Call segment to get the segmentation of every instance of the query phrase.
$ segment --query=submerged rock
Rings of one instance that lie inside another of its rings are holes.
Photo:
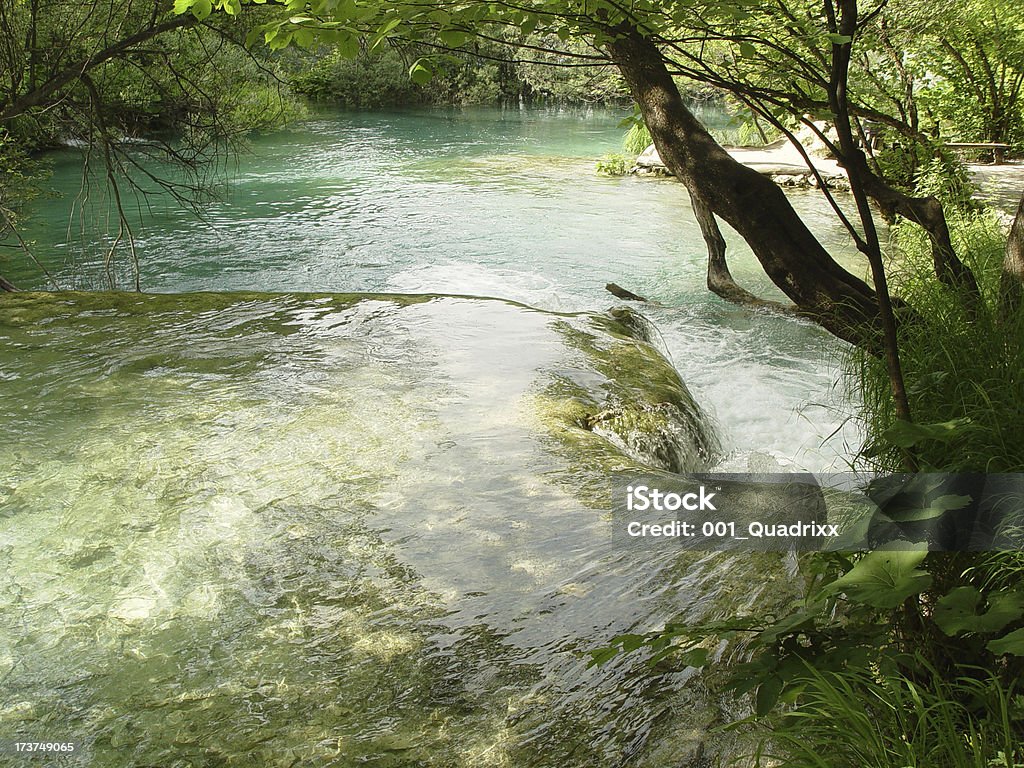
[[[609,472],[618,469],[701,469],[716,455],[714,433],[672,366],[638,334],[639,317],[548,313],[497,300],[417,296],[218,294],[160,295],[63,293],[0,297],[0,489],[0,672],[0,733],[75,735],[93,766],[221,761],[260,764],[382,764],[487,765],[584,766],[659,766],[672,731],[662,714],[713,724],[715,705],[693,696],[693,669],[646,666],[641,656],[589,670],[585,653],[617,634],[657,626],[682,612],[704,615],[729,585],[743,595],[765,580],[764,569],[694,567],[680,552],[623,550],[611,535]]]

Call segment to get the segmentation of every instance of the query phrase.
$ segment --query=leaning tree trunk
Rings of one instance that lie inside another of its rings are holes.
[[[1002,269],[1000,288],[999,317],[1001,321],[1007,321],[1014,317],[1020,309],[1024,292],[1024,195],[1022,195],[1008,238]]]
[[[694,199],[702,202],[709,212],[730,224],[748,243],[769,277],[797,306],[798,310],[842,339],[877,350],[881,348],[879,313],[872,289],[837,264],[800,219],[777,184],[733,159],[715,140],[687,108],[655,44],[633,29],[628,29],[606,46],[611,58],[619,68],[637,102],[663,162],[673,174],[685,184]]]

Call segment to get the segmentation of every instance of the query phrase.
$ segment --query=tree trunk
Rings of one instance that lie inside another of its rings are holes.
[[[707,286],[709,290],[725,300],[739,304],[758,307],[765,307],[784,312],[792,312],[794,307],[776,302],[762,299],[750,293],[736,283],[728,267],[726,256],[727,244],[719,228],[713,212],[701,198],[691,192],[691,203],[707,247],[708,253]]]
[[[1010,230],[1003,263],[1000,285],[999,321],[1007,321],[1019,312],[1024,292],[1024,196],[1022,196],[1016,215]]]
[[[685,106],[656,46],[634,29],[627,29],[607,46],[609,55],[619,68],[636,99],[663,162],[711,212],[731,225],[749,244],[768,276],[797,306],[798,310],[842,339],[877,350],[881,348],[879,314],[872,289],[836,263],[804,224],[776,184],[733,159],[713,138]]]

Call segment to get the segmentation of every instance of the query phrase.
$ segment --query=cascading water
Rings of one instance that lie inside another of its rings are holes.
[[[327,116],[298,130],[257,140],[258,162],[242,159],[229,199],[205,210],[214,233],[168,209],[139,234],[144,286],[152,290],[315,290],[493,295],[531,305],[467,298],[230,293],[157,296],[66,294],[6,297],[0,303],[0,680],[0,737],[27,735],[81,740],[89,765],[664,766],[701,753],[720,714],[691,670],[669,665],[652,669],[633,656],[590,670],[585,653],[621,632],[651,630],[668,618],[748,611],[770,589],[784,594],[787,574],[770,557],[733,568],[736,557],[618,548],[610,535],[609,474],[620,469],[746,469],[759,463],[821,469],[843,456],[842,439],[825,441],[841,419],[807,403],[828,403],[836,346],[815,326],[724,305],[703,290],[703,250],[683,193],[670,182],[596,179],[591,161],[621,138],[615,115],[478,111]],[[87,254],[104,251],[101,240],[85,244],[85,261],[42,226],[40,255],[64,279],[99,288]],[[637,322],[607,316],[609,279],[647,295],[648,338],[674,365],[637,337]],[[771,292],[733,239],[733,271],[749,288]],[[819,232],[833,227],[810,198],[797,198]],[[55,183],[70,185],[79,161],[70,155],[56,168]],[[63,233],[65,217],[53,200],[44,215]]]
[[[637,659],[588,671],[585,652],[617,633],[652,628],[685,607],[693,616],[717,606],[720,573],[685,567],[677,553],[622,551],[610,536],[608,473],[643,466],[583,425],[610,408],[639,415],[621,439],[628,442],[648,424],[682,433],[694,458],[707,450],[706,426],[692,402],[683,420],[655,406],[689,399],[675,372],[653,350],[609,317],[549,314],[496,301],[384,296],[44,294],[5,299],[0,311],[1,371],[7,393],[0,416],[0,585],[3,619],[0,623],[0,738],[57,737],[78,740],[88,765],[532,765],[659,764],[653,756],[670,736],[648,742],[692,674],[684,668],[650,671]],[[713,718],[708,702],[689,702],[691,716]],[[695,731],[682,741],[696,749],[706,735]],[[624,366],[632,375],[612,379],[607,372]]]

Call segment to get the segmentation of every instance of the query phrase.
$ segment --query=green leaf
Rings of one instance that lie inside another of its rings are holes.
[[[264,36],[265,30],[261,25],[250,30],[247,34],[245,40],[245,44],[246,48],[250,48],[254,46],[260,38]]]
[[[466,33],[458,30],[443,30],[437,35],[444,46],[451,48],[456,48],[464,44],[468,37]]]
[[[916,424],[900,420],[882,434],[882,439],[898,447],[909,448],[924,440],[933,440],[941,442],[948,442],[958,436],[972,421],[968,418],[959,418],[947,422],[928,424]]]
[[[757,52],[755,46],[748,42],[740,42],[739,47],[739,52],[742,58],[753,58]]]
[[[905,551],[880,550],[869,552],[857,562],[851,570],[831,583],[827,588],[830,593],[845,593],[848,600],[881,609],[893,609],[908,598],[925,590],[931,585],[932,579],[930,574],[916,567],[923,561],[928,552],[923,549]]]
[[[619,649],[614,647],[606,647],[604,648],[589,651],[590,659],[587,664],[588,668],[603,665],[619,654]]]
[[[783,680],[779,677],[774,675],[764,679],[758,687],[755,699],[755,711],[757,715],[762,716],[766,715],[770,712],[777,702],[784,686]]]
[[[788,636],[805,630],[814,628],[816,620],[824,614],[826,603],[823,599],[812,602],[803,609],[792,612],[765,628],[758,636],[758,642],[765,645],[773,645],[781,636]]]
[[[833,33],[827,34],[827,39],[834,45],[842,45],[851,43],[853,39],[851,36]]]
[[[972,586],[955,588],[937,602],[933,615],[935,622],[944,633],[950,636],[968,632],[975,633],[988,633],[997,632],[1013,622],[1020,620],[1024,615],[1024,592],[1017,591],[993,593],[988,596],[988,609],[982,613],[978,613],[978,608],[983,598],[981,593]]]
[[[285,48],[290,45],[294,34],[291,30],[286,31],[280,27],[274,31],[266,33],[267,43],[271,50],[280,50]]]
[[[959,495],[945,495],[930,501],[926,501],[918,506],[905,505],[897,507],[885,507],[885,513],[890,519],[897,522],[917,522],[941,517],[948,511],[965,508],[971,501],[971,497]]]
[[[428,83],[433,77],[433,71],[426,66],[422,59],[416,61],[410,68],[409,75],[412,81],[417,84],[422,85]]]
[[[360,54],[360,42],[358,36],[352,33],[348,33],[341,31],[334,45],[335,51],[341,56],[347,59],[354,59]]]
[[[1018,656],[1024,656],[1024,628],[1014,631],[1001,638],[989,642],[986,647],[993,653],[997,655],[1001,655],[1006,654]]]
[[[644,645],[646,639],[643,635],[629,634],[620,635],[613,639],[612,643],[619,646],[624,653],[632,652]]]
[[[402,23],[402,18],[395,17],[390,19],[385,23],[380,26],[368,47],[370,51],[376,50],[379,45]]]
[[[706,665],[710,653],[708,649],[704,648],[693,648],[678,655],[679,662],[691,667],[702,667]]]
[[[211,0],[195,0],[191,5],[191,12],[197,19],[202,20],[206,19],[212,12],[212,4]]]
[[[295,44],[302,48],[310,48],[316,39],[316,33],[314,30],[306,28],[294,30],[292,34],[292,39]]]
[[[180,15],[188,11],[196,0],[175,0],[173,7],[174,13]]]

